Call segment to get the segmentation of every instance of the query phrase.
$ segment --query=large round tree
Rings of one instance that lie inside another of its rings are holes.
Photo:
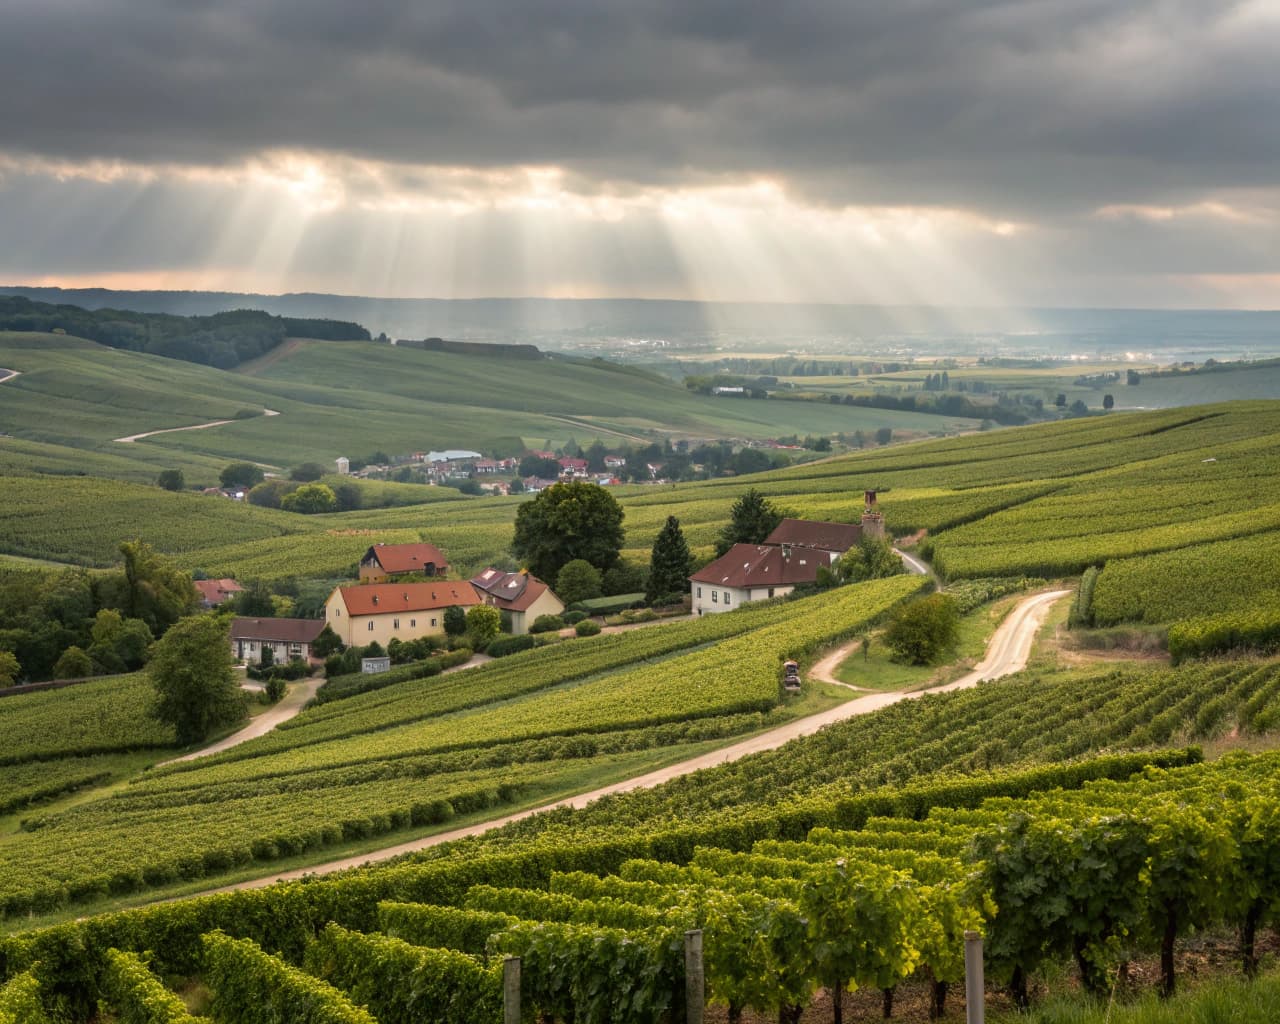
[[[521,506],[517,514],[512,548],[517,558],[536,576],[547,581],[554,581],[565,564],[576,559],[583,559],[603,571],[617,563],[623,539],[623,512],[616,500],[607,490],[593,483],[574,481],[555,484]]]

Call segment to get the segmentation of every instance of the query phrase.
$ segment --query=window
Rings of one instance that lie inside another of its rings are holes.
[[[728,606],[731,602],[731,592],[725,590],[724,595],[724,603]]]
[[[399,630],[400,626],[400,620],[397,618],[393,618],[393,629]]]
[[[697,594],[698,598],[702,598],[702,592],[701,587],[697,587]]]
[[[711,593],[711,597],[712,603],[718,603],[718,591],[712,590]]]
[[[334,612],[334,616],[336,617],[340,617],[341,615],[341,609],[335,607]]]
[[[374,623],[372,619],[367,623],[367,631],[374,631]]]
[[[768,598],[773,598],[775,595],[774,588],[770,587],[767,593]]]
[[[416,619],[410,619],[410,628],[416,628]]]
[[[299,643],[291,643],[289,647],[289,652],[291,656],[301,656],[303,652],[302,645]]]
[[[430,621],[432,627],[436,627],[437,625],[437,619],[433,617]]]

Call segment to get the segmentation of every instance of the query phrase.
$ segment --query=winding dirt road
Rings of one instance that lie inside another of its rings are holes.
[[[150,437],[168,433],[207,429],[240,421],[232,419],[225,419],[181,427],[160,429],[114,439],[115,443],[130,443]],[[280,415],[278,411],[263,408],[262,416],[267,417],[272,417]]]
[[[0,368],[0,383],[4,383],[14,379],[15,378],[20,375],[20,371],[12,370],[4,368]]]
[[[271,732],[279,725],[295,717],[314,696],[325,680],[322,676],[303,680],[300,684],[292,686],[289,693],[274,706],[256,718],[245,728],[209,746],[185,755],[158,763],[157,767],[194,760],[216,754]]]
[[[1053,604],[1071,592],[1059,589],[1030,596],[1019,603],[992,636],[985,658],[974,670],[955,681],[926,691],[870,693],[825,711],[789,723],[726,747],[652,772],[554,802],[462,828],[436,834],[364,854],[210,890],[220,892],[258,888],[311,875],[321,875],[383,861],[462,838],[478,835],[543,811],[565,807],[580,808],[601,797],[637,789],[650,788],[677,777],[776,748],[796,738],[810,735],[827,725],[881,709],[902,700],[915,699],[926,693],[947,692],[975,687],[980,682],[1011,674],[1025,667],[1035,638]]]

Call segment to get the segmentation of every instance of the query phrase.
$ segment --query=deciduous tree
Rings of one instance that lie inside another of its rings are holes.
[[[336,511],[337,501],[334,492],[326,485],[317,483],[303,484],[291,494],[285,495],[281,500],[281,509],[302,514],[320,514]]]
[[[265,475],[261,468],[249,462],[238,462],[227,465],[220,473],[220,482],[224,488],[251,488],[264,480]]]
[[[566,605],[599,597],[602,592],[602,575],[599,570],[584,559],[576,559],[565,564],[556,577],[555,592]]]
[[[515,554],[532,573],[545,580],[556,580],[562,567],[575,559],[584,559],[603,571],[617,563],[623,539],[623,511],[611,493],[595,484],[578,481],[555,484],[521,506],[517,513],[512,547]]]
[[[189,573],[182,572],[171,560],[157,553],[145,541],[124,541],[119,548],[124,558],[125,592],[123,602],[117,605],[127,618],[142,619],[153,634],[158,636],[181,617],[195,610],[200,602]],[[110,606],[105,600],[102,604]]]
[[[201,741],[214,729],[236,723],[245,717],[246,706],[235,677],[229,640],[229,622],[211,616],[189,616],[173,626],[157,644],[147,670],[158,696],[153,712],[160,720],[174,725],[179,743],[189,744]]]
[[[163,489],[170,491],[182,491],[185,487],[185,481],[183,473],[181,469],[170,469],[161,471],[157,478],[157,484]]]
[[[897,659],[911,664],[924,665],[935,663],[957,642],[959,617],[954,598],[944,594],[931,594],[902,606],[893,616],[883,638]]]

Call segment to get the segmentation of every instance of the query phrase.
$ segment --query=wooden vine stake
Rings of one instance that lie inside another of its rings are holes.
[[[983,955],[983,939],[979,932],[966,930],[965,935],[966,1024],[984,1024],[985,994]]]
[[[687,1024],[704,1024],[705,988],[703,954],[703,932],[699,929],[686,931],[684,949],[686,985],[686,1016]]]
[[[521,958],[513,956],[508,956],[504,958],[503,969],[504,1024],[521,1024]]]

